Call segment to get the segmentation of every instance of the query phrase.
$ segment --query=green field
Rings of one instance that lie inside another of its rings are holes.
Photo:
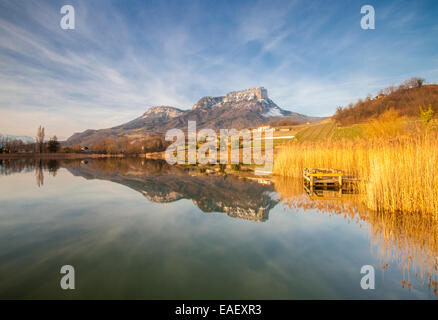
[[[353,139],[363,137],[365,129],[367,125],[368,124],[358,124],[347,127],[338,127],[332,137],[333,140],[349,139]]]
[[[335,122],[328,122],[326,123],[311,125],[303,129],[296,134],[296,139],[299,141],[316,141],[330,139],[336,131],[337,127]]]
[[[318,141],[331,139],[332,140],[353,139],[362,137],[364,133],[367,124],[358,124],[346,127],[340,127],[333,121],[329,121],[329,122],[311,125],[299,131],[296,135],[296,139],[301,142],[308,141]]]
[[[366,135],[367,129],[370,129],[370,124],[368,123],[357,124],[345,127],[340,127],[333,121],[328,121],[328,122],[316,124],[312,124],[300,129],[296,134],[296,139],[301,142],[308,141],[336,140],[349,139],[354,139],[363,137]],[[422,127],[421,121],[409,119],[404,124],[406,131],[413,131],[418,130],[418,127]],[[436,121],[435,119],[431,127],[437,127],[438,125],[437,119]]]

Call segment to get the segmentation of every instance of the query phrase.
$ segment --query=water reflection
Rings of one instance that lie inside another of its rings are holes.
[[[44,174],[55,176],[60,168],[66,168],[72,175],[89,179],[106,180],[126,186],[140,193],[152,203],[168,204],[184,199],[191,200],[195,206],[205,213],[217,212],[226,214],[231,217],[260,222],[268,221],[270,211],[279,204],[287,210],[292,210],[306,215],[309,211],[318,212],[322,216],[342,216],[350,223],[358,224],[369,233],[374,254],[379,257],[382,272],[391,272],[393,267],[401,270],[400,287],[411,290],[414,279],[418,279],[438,297],[438,221],[429,215],[409,214],[389,214],[373,212],[364,207],[359,195],[328,191],[305,193],[302,180],[275,177],[271,180],[242,178],[223,175],[217,173],[209,174],[201,173],[194,167],[185,167],[169,166],[166,162],[135,158],[124,159],[62,160],[0,160],[0,175],[9,175],[22,172],[35,172],[37,187],[44,187]]]
[[[53,159],[25,159],[0,159],[0,175],[10,175],[15,173],[35,171],[36,183],[38,187],[44,186],[44,170],[54,177],[61,166],[61,161]]]
[[[363,205],[360,195],[348,194],[336,191],[317,191],[320,193],[303,193],[302,181],[276,177],[275,182],[275,189],[279,193],[281,202],[284,206],[298,210],[317,209],[321,214],[334,215],[343,215],[344,218],[369,228],[372,247],[377,250],[377,254],[381,262],[382,271],[388,270],[388,261],[395,261],[404,276],[400,281],[402,286],[411,289],[412,275],[433,290],[434,294],[438,297],[438,222],[433,216],[425,214],[393,213],[394,214],[376,212],[369,210]]]
[[[56,174],[60,167],[60,162],[57,160],[53,160],[53,159],[42,161],[44,160],[38,159],[40,160],[36,160],[35,170],[36,180],[37,186],[40,187],[44,185],[44,170],[48,171],[49,174],[55,178]]]
[[[208,175],[198,172],[196,168],[186,168],[171,166],[164,161],[134,159],[120,160],[104,159],[87,163],[73,163],[64,165],[74,176],[81,176],[87,179],[102,179],[122,184],[141,193],[150,201],[160,203],[168,203],[183,199],[192,200],[195,205],[205,213],[214,212],[222,212],[233,217],[262,222],[269,218],[269,211],[278,204],[273,188],[253,181],[246,181],[225,175]]]
[[[186,168],[171,166],[164,161],[133,158],[127,159],[61,160],[31,160],[27,159],[6,161],[0,162],[0,174],[6,175],[35,169],[36,182],[38,187],[43,186],[44,182],[44,170],[54,177],[61,166],[65,168],[74,175],[83,177],[87,179],[98,179],[110,181],[124,185],[143,194],[149,201],[160,203],[167,203],[185,199],[192,200],[195,205],[205,213],[214,212],[222,212],[233,217],[262,222],[268,220],[270,210],[277,205],[278,201],[272,187],[267,185],[244,179],[238,179],[232,176],[222,175],[210,175],[199,172],[195,166]]]

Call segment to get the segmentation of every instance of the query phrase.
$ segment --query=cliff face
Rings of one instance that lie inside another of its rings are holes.
[[[214,97],[203,97],[195,104],[191,110],[184,111],[174,107],[166,106],[152,107],[141,116],[129,122],[113,128],[98,130],[89,130],[75,134],[67,140],[67,144],[73,144],[90,145],[106,137],[110,137],[133,136],[137,137],[146,136],[150,134],[165,134],[168,130],[176,128],[182,129],[186,129],[189,121],[196,121],[197,129],[208,128],[215,130],[232,128],[239,129],[253,127],[270,122],[275,119],[291,119],[299,122],[310,121],[315,121],[320,119],[310,117],[281,109],[268,96],[268,92],[264,87],[260,87],[245,90],[230,92],[226,96]]]
[[[192,110],[203,109],[208,109],[217,104],[223,101],[224,97],[203,97],[193,106]]]
[[[258,87],[258,88],[249,89],[240,91],[231,92],[227,94],[224,100],[224,102],[233,102],[248,101],[256,99],[262,100],[263,99],[268,99],[268,95],[266,89],[262,87]]]
[[[263,103],[269,104],[273,107],[277,107],[280,111],[280,108],[273,103],[268,97],[268,94],[266,89],[262,87],[257,87],[259,88],[255,88],[239,91],[229,92],[226,96],[222,97],[203,97],[193,106],[192,110],[205,109],[209,109],[213,107],[223,107],[232,104],[237,108],[242,107],[242,105],[249,102],[256,103]],[[288,111],[282,110],[285,115],[289,113]]]

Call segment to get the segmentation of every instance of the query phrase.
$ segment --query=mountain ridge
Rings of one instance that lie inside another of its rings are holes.
[[[0,139],[16,140],[20,140],[24,143],[33,143],[35,142],[35,138],[28,136],[22,136],[6,134],[0,133]]]
[[[183,129],[187,128],[188,121],[196,121],[197,129],[208,128],[215,130],[226,128],[232,128],[239,129],[253,127],[268,123],[273,120],[284,119],[293,120],[299,122],[310,122],[322,120],[318,117],[311,117],[283,109],[274,103],[268,96],[267,90],[263,87],[230,92],[224,96],[213,97],[205,96],[198,100],[190,110],[184,110],[170,106],[157,106],[149,108],[144,114],[129,122],[110,128],[97,130],[89,129],[82,132],[73,134],[65,143],[70,144],[90,145],[102,139],[109,137],[117,138],[124,136],[135,139],[153,135],[164,135],[166,131],[174,128]]]

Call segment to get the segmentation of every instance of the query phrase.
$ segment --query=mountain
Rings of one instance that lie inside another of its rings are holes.
[[[29,136],[20,136],[5,134],[1,134],[0,132],[0,140],[6,139],[11,140],[20,140],[24,142],[22,143],[34,143],[35,141],[35,139]]]
[[[143,115],[129,122],[113,128],[114,129],[130,130],[135,129],[149,127],[153,128],[160,125],[163,122],[182,115],[185,111],[169,106],[155,106],[157,107],[152,107],[146,111]]]
[[[268,123],[273,120],[288,119],[300,122],[317,121],[321,118],[307,116],[282,109],[273,102],[268,96],[267,90],[261,87],[240,91],[230,92],[226,96],[214,97],[203,97],[189,110],[184,111],[170,106],[162,106],[152,107],[141,116],[127,123],[109,129],[93,130],[87,130],[81,133],[75,133],[65,142],[70,145],[74,144],[89,145],[109,136],[114,138],[125,136],[136,139],[150,135],[163,135],[169,130],[175,128],[186,129],[189,121],[196,121],[197,129],[210,128],[214,130],[234,128],[238,129],[254,127]]]

